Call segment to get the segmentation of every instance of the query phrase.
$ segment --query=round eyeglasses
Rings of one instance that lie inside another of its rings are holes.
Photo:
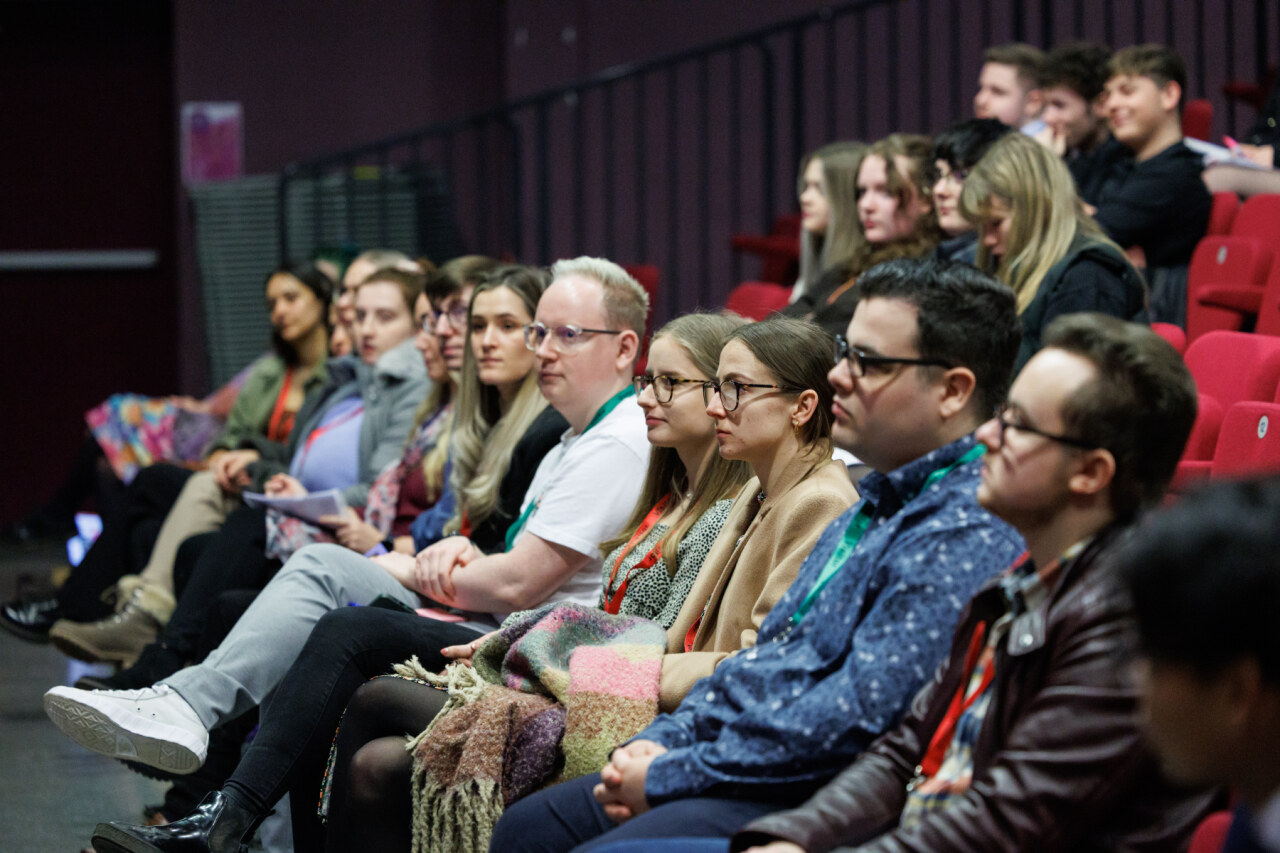
[[[702,384],[704,380],[681,378],[668,375],[651,376],[647,375],[638,375],[633,378],[633,383],[637,396],[652,385],[654,396],[658,403],[663,404],[670,403],[673,397],[676,386],[682,384]]]
[[[551,328],[540,322],[524,325],[524,338],[527,349],[535,352],[550,335],[553,348],[558,352],[564,353],[585,342],[588,334],[620,335],[623,331],[586,328],[571,324],[561,325]]]
[[[462,302],[457,302],[447,308],[437,311],[434,306],[423,318],[422,323],[423,332],[434,333],[438,320],[443,316],[455,332],[461,332],[465,330],[468,314],[468,306]]]
[[[848,361],[852,374],[856,377],[864,377],[868,368],[886,367],[892,365],[936,366],[950,369],[953,365],[934,359],[904,358],[875,355],[850,345],[843,336],[836,334],[833,351],[835,364],[839,364],[842,359]]]
[[[709,407],[713,393],[718,395],[725,411],[730,412],[735,411],[741,403],[742,389],[749,388],[763,388],[795,393],[803,392],[805,389],[774,384],[752,383],[746,383],[733,380],[726,380],[719,382],[708,380],[701,384],[704,403]]]

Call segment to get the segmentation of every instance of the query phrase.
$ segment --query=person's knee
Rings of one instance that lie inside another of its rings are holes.
[[[409,792],[413,760],[404,747],[404,738],[379,738],[363,745],[353,754],[348,771],[349,781],[348,796],[351,804],[358,807],[368,807],[395,800],[400,794]]]

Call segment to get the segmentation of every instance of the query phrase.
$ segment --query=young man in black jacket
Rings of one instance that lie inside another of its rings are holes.
[[[1124,248],[1141,248],[1151,289],[1151,319],[1185,326],[1187,268],[1196,245],[1205,233],[1213,201],[1202,179],[1203,159],[1182,142],[1181,109],[1187,82],[1185,67],[1177,53],[1164,45],[1148,44],[1121,49],[1111,58],[1106,89],[1106,110],[1114,144],[1122,147],[1094,192],[1082,190],[1083,199],[1096,208],[1095,218],[1109,236]]]

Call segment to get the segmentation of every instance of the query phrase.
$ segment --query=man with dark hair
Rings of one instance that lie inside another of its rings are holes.
[[[1093,313],[1061,317],[1048,328],[1044,346],[1017,376],[1004,406],[976,434],[987,450],[977,501],[1023,533],[1029,553],[969,601],[945,662],[900,726],[885,735],[801,808],[760,818],[735,836],[732,848],[817,853],[841,846],[880,851],[942,851],[1065,849],[1181,849],[1204,812],[1210,797],[1177,790],[1164,782],[1137,726],[1137,688],[1119,663],[1132,623],[1122,600],[1111,594],[1110,555],[1138,514],[1158,501],[1171,478],[1196,415],[1196,386],[1177,352],[1146,327]]]
[[[1176,51],[1159,44],[1132,46],[1116,52],[1108,66],[1106,111],[1112,135],[1127,151],[1102,177],[1081,188],[1083,200],[1096,207],[1095,218],[1111,238],[1124,247],[1139,247],[1144,255],[1151,292],[1150,319],[1185,326],[1187,268],[1197,243],[1204,236],[1213,201],[1202,180],[1202,158],[1182,142],[1181,109],[1187,84],[1186,69]]]
[[[935,252],[936,257],[943,260],[956,260],[973,263],[976,255],[977,233],[975,225],[965,218],[959,210],[959,200],[965,178],[995,141],[1014,130],[997,119],[978,118],[960,121],[952,125],[935,137],[930,180],[934,206],[939,224],[946,236]]]
[[[1045,126],[1039,118],[1043,103],[1042,79],[1044,68],[1044,53],[1039,49],[1025,43],[1011,43],[987,48],[982,55],[983,64],[979,76],[979,88],[974,98],[974,118],[994,118],[1029,135],[1037,135]]]
[[[1240,799],[1224,852],[1280,851],[1280,619],[1280,479],[1273,478],[1214,484],[1190,495],[1143,526],[1122,557],[1123,572],[1136,617],[1141,648],[1142,694],[1146,731],[1171,777],[1188,782],[1230,785]]]
[[[674,713],[661,715],[634,741],[615,750],[602,772],[544,790],[514,804],[497,825],[491,850],[567,850],[590,840],[652,839],[675,834],[726,835],[753,817],[797,803],[898,719],[944,653],[948,632],[968,595],[1024,548],[1014,531],[978,507],[974,496],[982,450],[972,434],[1004,393],[1020,336],[1012,292],[990,277],[967,265],[915,259],[886,262],[861,275],[855,287],[860,295],[847,334],[835,342],[836,364],[828,375],[835,392],[833,438],[875,470],[858,482],[861,501],[829,526],[799,571],[797,580],[764,620],[755,646],[728,658],[692,688]]]
[[[1046,133],[1037,138],[1066,159],[1078,184],[1094,167],[1095,155],[1109,138],[1105,106],[1106,98],[1105,87],[1108,77],[1107,65],[1112,55],[1110,48],[1096,43],[1076,41],[1060,45],[1046,55],[1043,85],[1045,104],[1042,117],[1046,125]]]

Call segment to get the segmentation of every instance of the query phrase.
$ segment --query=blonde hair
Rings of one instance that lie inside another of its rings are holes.
[[[803,193],[805,174],[811,162],[819,161],[822,173],[822,190],[829,207],[829,219],[825,234],[817,235],[802,229],[798,296],[810,287],[822,273],[831,268],[849,263],[864,240],[858,224],[856,176],[868,146],[860,142],[836,142],[818,149],[805,157],[800,163],[798,192]]]
[[[552,280],[577,274],[598,281],[603,287],[603,308],[606,319],[610,325],[634,331],[639,337],[643,338],[649,306],[648,294],[635,278],[630,275],[619,265],[606,259],[584,256],[558,261],[549,269]]]
[[[976,260],[977,267],[990,271],[1015,292],[1018,313],[1023,312],[1036,296],[1040,283],[1051,268],[1066,256],[1078,236],[1087,237],[1091,242],[1109,245],[1122,255],[1122,250],[1109,239],[1085,210],[1077,195],[1071,175],[1060,157],[1025,135],[1013,133],[997,141],[967,177],[961,194],[960,209],[964,217],[977,224],[990,217],[992,199],[997,198],[1009,207],[1010,229],[1003,256],[994,264],[989,248],[980,240]]]
[[[464,349],[464,364],[459,383],[458,402],[453,413],[451,486],[458,503],[454,514],[445,527],[445,533],[457,533],[464,515],[473,527],[493,513],[498,504],[500,484],[508,471],[513,450],[531,424],[548,404],[538,388],[536,369],[529,369],[505,414],[501,412],[498,388],[480,383],[471,344],[471,333],[468,327]],[[506,264],[487,274],[472,293],[471,306],[479,294],[504,287],[519,297],[532,321],[539,299],[549,283],[544,273],[531,267]]]
[[[725,460],[717,451],[712,456],[691,496],[689,506],[672,524],[659,545],[669,573],[674,574],[678,568],[677,557],[679,544],[693,524],[717,502],[734,496],[752,475],[751,467],[744,461]],[[681,347],[704,377],[714,378],[725,337],[749,321],[732,313],[699,313],[683,315],[666,324],[653,336],[653,340],[668,337]],[[601,553],[607,555],[627,542],[652,508],[667,494],[678,501],[687,485],[688,473],[675,448],[651,447],[648,470],[640,496],[630,518],[620,534],[600,545]]]

